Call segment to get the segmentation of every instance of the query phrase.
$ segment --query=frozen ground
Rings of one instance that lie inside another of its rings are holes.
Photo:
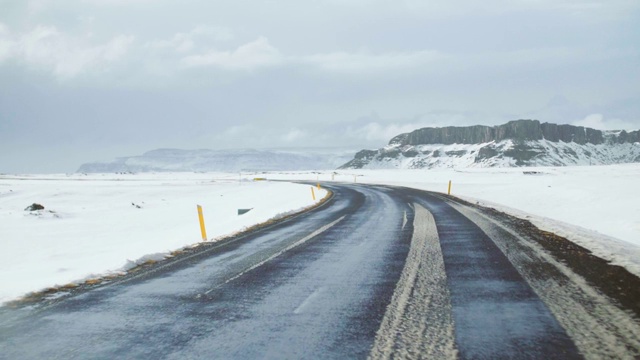
[[[320,180],[325,181],[340,181],[404,186],[447,193],[448,181],[452,181],[452,195],[498,209],[529,220],[541,229],[554,232],[589,249],[595,254],[616,264],[624,266],[640,277],[640,163],[619,165],[523,168],[485,168],[398,170],[339,170],[335,172],[309,173],[273,173],[268,178]]]
[[[102,275],[121,272],[145,260],[162,258],[170,252],[199,242],[201,238],[196,205],[203,206],[208,239],[213,239],[239,231],[247,227],[314,204],[309,186],[286,183],[251,181],[254,176],[245,176],[241,183],[238,174],[165,173],[161,174],[138,174],[48,175],[18,176],[0,175],[0,285],[0,304],[30,292],[57,285],[64,285]],[[37,211],[24,211],[32,203],[42,204],[46,209]],[[236,211],[241,208],[253,208],[249,213],[239,216]],[[327,193],[316,189],[317,200]]]
[[[0,303],[33,291],[107,274],[121,272],[139,262],[163,257],[169,252],[201,241],[195,204],[203,205],[209,239],[230,234],[283,213],[312,205],[309,186],[270,182],[254,182],[247,175],[241,183],[237,174],[163,173],[159,174],[121,174],[9,176],[0,174]],[[446,193],[448,181],[452,180],[452,194],[530,220],[540,228],[557,233],[593,251],[596,255],[623,266],[640,277],[640,164],[624,165],[567,167],[411,170],[348,170],[316,172],[274,172],[265,176],[270,179],[333,181],[400,185]],[[44,204],[45,210],[29,212],[23,209],[34,202]],[[254,208],[248,214],[237,216],[238,208]]]

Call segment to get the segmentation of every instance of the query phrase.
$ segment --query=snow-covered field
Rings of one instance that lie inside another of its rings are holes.
[[[0,304],[30,292],[123,271],[143,261],[161,258],[172,251],[201,241],[196,205],[202,205],[209,239],[225,236],[278,216],[313,204],[309,186],[275,182],[251,181],[253,176],[244,176],[240,182],[238,174],[192,173],[162,173],[158,174],[123,174],[0,176]],[[554,232],[592,250],[597,255],[640,275],[640,164],[568,167],[409,170],[349,170],[314,172],[274,172],[264,175],[269,179],[310,180],[398,185],[446,193],[449,180],[453,181],[451,194],[528,219],[542,229]],[[45,206],[44,210],[32,212],[23,210],[34,202]],[[254,208],[249,212],[238,217],[237,209]],[[317,200],[327,194],[316,190]]]
[[[30,292],[57,285],[63,285],[106,274],[119,273],[143,261],[162,258],[170,252],[202,241],[197,210],[198,203],[203,209],[208,240],[224,236],[284,214],[310,206],[314,203],[309,186],[287,183],[252,181],[253,176],[244,176],[241,182],[238,174],[188,173],[165,173],[161,174],[130,174],[58,175],[0,176],[0,304]],[[37,211],[24,211],[32,203],[42,204],[46,209]],[[316,202],[326,195],[326,190],[316,190]],[[253,209],[245,214],[238,216],[237,209]]]
[[[640,164],[624,164],[619,165],[522,168],[483,168],[399,170],[339,170],[335,172],[309,173],[273,173],[269,178],[331,181],[332,177],[336,181],[395,185],[447,193],[449,179],[452,183],[451,195],[492,207],[531,221],[541,229],[554,232],[589,249],[595,254],[616,264],[624,266],[640,277]],[[532,171],[536,174],[524,174]]]

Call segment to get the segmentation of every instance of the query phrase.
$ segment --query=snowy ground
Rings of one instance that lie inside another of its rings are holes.
[[[209,239],[228,235],[286,212],[303,208],[313,203],[309,186],[272,182],[254,182],[246,175],[241,183],[237,174],[164,173],[160,174],[127,174],[0,176],[0,303],[43,288],[70,283],[106,274],[121,272],[141,261],[161,258],[169,252],[201,241],[195,204],[203,205]],[[452,195],[490,206],[530,220],[540,228],[557,233],[593,251],[596,255],[623,266],[640,277],[640,164],[627,165],[568,167],[412,170],[348,170],[316,172],[272,173],[265,176],[270,179],[315,180],[399,185],[447,193],[448,180],[452,181]],[[34,202],[44,205],[46,210],[30,212],[23,209]],[[248,214],[237,216],[238,208],[254,208]],[[326,194],[315,191],[318,199]],[[537,172],[527,176],[524,171]]]
[[[616,264],[624,266],[640,277],[640,164],[626,164],[624,165],[521,168],[480,168],[417,170],[339,170],[335,172],[305,173],[272,173],[269,178],[335,181],[397,185],[446,193],[449,179],[452,183],[451,194],[470,201],[495,208],[532,221],[539,228],[556,233],[591,250],[595,254]],[[536,172],[527,175],[523,172]]]
[[[254,176],[244,176],[241,183],[238,174],[165,173],[159,174],[30,175],[26,176],[0,175],[0,285],[0,304],[30,292],[57,285],[64,285],[102,275],[121,272],[144,260],[162,258],[170,252],[201,241],[196,204],[202,205],[208,238],[213,239],[230,234],[289,212],[307,207],[314,203],[309,186],[286,183],[251,181]],[[31,212],[24,209],[33,203],[42,204],[46,209]],[[239,216],[236,211],[241,208],[253,208],[249,213]],[[315,189],[317,201],[325,195],[326,191]]]

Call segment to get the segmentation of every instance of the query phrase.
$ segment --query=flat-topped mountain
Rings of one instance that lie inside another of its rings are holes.
[[[481,125],[462,127],[424,128],[398,135],[391,139],[388,145],[378,150],[363,150],[357,153],[353,159],[340,168],[427,168],[446,167],[555,166],[623,163],[640,162],[640,131],[603,131],[579,126],[542,123],[536,120],[517,120],[493,127]]]

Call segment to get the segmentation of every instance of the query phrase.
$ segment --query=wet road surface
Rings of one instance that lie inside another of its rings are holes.
[[[201,252],[58,301],[0,311],[0,359],[98,359],[271,358],[385,358],[389,357],[422,358],[583,358],[579,350],[551,311],[487,234],[441,197],[415,190],[376,186],[328,184],[335,196],[323,207]]]
[[[475,224],[443,201],[435,198],[426,197],[420,201],[433,213],[437,227],[451,298],[456,334],[456,344],[462,358],[476,359],[519,358],[525,355],[541,359],[563,359],[579,357],[577,349],[569,337],[544,304],[505,256],[485,233]]]

